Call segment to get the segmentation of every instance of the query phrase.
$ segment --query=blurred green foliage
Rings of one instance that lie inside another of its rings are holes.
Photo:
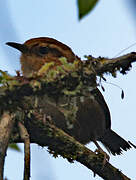
[[[81,19],[90,12],[92,11],[92,10],[96,5],[98,1],[99,0],[78,0],[78,15],[79,19]]]

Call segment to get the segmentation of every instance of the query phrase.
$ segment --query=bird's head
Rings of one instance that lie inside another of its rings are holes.
[[[35,38],[28,40],[23,44],[15,43],[16,42],[11,42],[5,43],[8,45],[19,50],[22,53],[20,58],[21,66],[22,71],[24,76],[28,77],[30,74],[38,72],[38,71],[45,63],[54,62],[54,66],[57,65],[61,64],[59,58],[64,57],[66,58],[68,63],[73,62],[78,59],[79,59],[72,51],[68,46],[52,38],[45,37],[41,37],[39,38]]]

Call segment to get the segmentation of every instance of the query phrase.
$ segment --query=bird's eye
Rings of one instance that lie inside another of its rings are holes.
[[[49,48],[47,47],[41,47],[43,46],[39,47],[39,54],[42,55],[48,54],[49,50]]]

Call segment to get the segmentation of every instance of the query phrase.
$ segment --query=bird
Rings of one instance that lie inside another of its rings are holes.
[[[46,113],[52,117],[54,122],[57,127],[63,130],[78,141],[83,144],[88,144],[86,143],[93,142],[97,148],[96,152],[102,153],[107,161],[109,160],[109,156],[101,147],[98,142],[102,143],[108,151],[110,153],[114,155],[118,155],[122,154],[122,151],[126,151],[132,147],[131,142],[127,141],[111,129],[111,118],[110,111],[100,90],[97,87],[93,89],[86,92],[86,96],[84,97],[84,101],[81,101],[79,96],[76,100],[77,105],[78,109],[76,113],[76,119],[71,128],[68,127],[66,121],[60,110],[57,106],[54,106],[54,112],[52,112],[52,109],[49,105],[48,109],[45,109]],[[45,64],[50,62],[54,62],[54,66],[60,64],[59,58],[63,57],[67,58],[67,63],[72,63],[76,60],[80,62],[81,60],[72,50],[70,47],[55,39],[48,37],[39,37],[28,40],[22,44],[14,42],[7,42],[6,44],[20,51],[21,53],[20,61],[21,65],[21,70],[24,77],[28,77],[34,73],[37,73],[41,67]],[[56,109],[56,118],[54,115]],[[71,101],[72,107],[74,106]]]

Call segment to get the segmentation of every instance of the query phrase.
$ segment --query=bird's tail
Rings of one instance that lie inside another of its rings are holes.
[[[106,148],[106,149],[114,155],[118,154],[118,155],[122,154],[122,150],[125,150],[126,151],[131,148],[132,143],[130,142],[128,142],[121,137],[113,131],[110,129],[106,131],[106,132],[100,140],[102,143]]]

